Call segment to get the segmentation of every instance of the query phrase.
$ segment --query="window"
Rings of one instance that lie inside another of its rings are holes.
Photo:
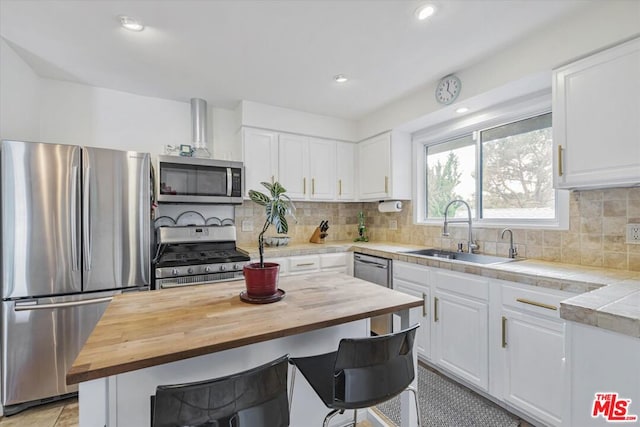
[[[559,223],[557,192],[553,187],[553,151],[551,113],[545,113],[499,126],[467,128],[463,134],[449,139],[442,138],[424,145],[424,170],[425,185],[423,220],[444,218],[444,209],[451,200],[462,199],[470,205],[475,221],[517,224],[521,223],[550,225]],[[448,216],[466,215],[466,210],[455,204],[448,209]]]

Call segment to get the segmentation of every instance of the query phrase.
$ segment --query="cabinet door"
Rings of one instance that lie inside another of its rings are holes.
[[[560,320],[540,318],[511,310],[503,310],[502,315],[503,340],[502,345],[505,357],[504,370],[504,400],[530,414],[542,420],[547,424],[556,426],[561,424],[564,401],[564,322]]]
[[[309,147],[308,151],[309,155],[308,161],[309,165],[309,176],[311,180],[310,194],[309,195],[311,200],[331,200],[335,199],[336,144],[335,141],[315,139],[309,139]]]
[[[276,133],[267,131],[246,128],[242,130],[243,140],[243,155],[245,170],[245,197],[248,197],[248,190],[266,191],[260,182],[273,182],[278,179],[278,142]]]
[[[627,185],[640,182],[640,77],[640,39],[636,39],[598,53],[555,70],[553,82],[553,125],[555,176],[555,184],[559,188],[597,187]]]
[[[359,195],[361,200],[377,200],[385,198],[389,196],[390,182],[391,138],[390,134],[386,133],[362,142],[358,144],[359,158]]]
[[[279,181],[286,189],[290,198],[299,200],[307,198],[307,194],[310,190],[311,183],[308,174],[308,147],[309,141],[307,137],[289,134],[279,134]]]
[[[474,385],[484,390],[488,390],[488,307],[486,303],[455,295],[436,289],[434,293],[434,305],[433,310],[435,343],[434,347],[436,364]]]
[[[430,298],[430,291],[429,287],[416,285],[401,279],[394,278],[394,290],[423,299],[423,305],[420,311],[412,309],[410,312],[410,326],[418,322],[421,326],[416,332],[416,347],[418,355],[428,360],[431,360],[431,339],[430,328],[431,324],[428,310]]]
[[[336,153],[336,176],[337,180],[336,199],[341,200],[354,200],[356,195],[355,190],[355,181],[354,177],[356,168],[356,164],[355,151],[356,145],[351,143],[337,142]]]

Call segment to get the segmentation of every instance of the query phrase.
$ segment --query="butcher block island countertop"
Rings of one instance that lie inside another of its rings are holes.
[[[251,304],[240,301],[239,295],[245,288],[244,281],[237,281],[120,295],[115,297],[96,326],[67,374],[67,384],[74,384],[229,349],[345,323],[378,315],[421,306],[423,300],[340,273],[316,273],[280,278],[279,288],[286,292],[285,298],[275,303],[265,304]]]

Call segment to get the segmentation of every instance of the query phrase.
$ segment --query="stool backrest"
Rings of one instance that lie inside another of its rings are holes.
[[[367,338],[344,339],[340,341],[334,368],[334,400],[339,406],[348,407],[362,407],[371,406],[387,400],[403,391],[415,379],[415,372],[413,358],[413,349],[416,330],[420,325],[416,325],[396,333]]]
[[[198,426],[217,427],[285,427],[289,425],[289,411],[287,395],[288,354],[274,361],[253,369],[221,378],[185,384],[157,386],[152,411],[152,427],[194,427]]]

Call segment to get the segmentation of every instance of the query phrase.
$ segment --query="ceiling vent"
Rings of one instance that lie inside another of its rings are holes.
[[[207,103],[205,100],[198,98],[192,98],[190,101],[191,108],[192,136],[193,156],[198,157],[209,158],[211,156],[207,147]]]

